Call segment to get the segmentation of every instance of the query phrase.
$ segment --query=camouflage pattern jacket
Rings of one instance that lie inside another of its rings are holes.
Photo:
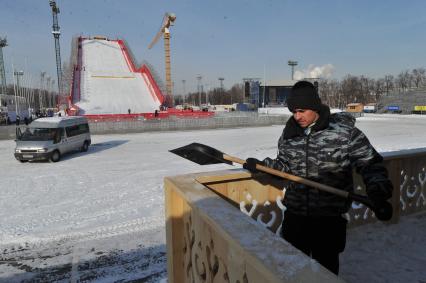
[[[352,174],[354,169],[361,175],[366,186],[368,195],[386,199],[390,198],[392,194],[392,185],[388,178],[387,171],[382,163],[383,159],[376,151],[365,136],[355,125],[355,120],[352,116],[342,113],[330,114],[329,108],[323,104],[320,111],[320,116],[308,136],[293,118],[289,119],[278,142],[278,154],[276,159],[267,158],[263,161],[266,166],[337,188],[347,191],[353,192],[353,179]],[[336,216],[347,212],[350,207],[350,202],[344,198],[313,188],[308,188],[304,185],[291,182],[285,194],[284,204],[290,212],[301,215],[312,216]]]

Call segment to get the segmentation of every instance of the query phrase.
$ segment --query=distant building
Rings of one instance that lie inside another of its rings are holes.
[[[287,98],[289,95],[293,86],[298,80],[282,80],[280,81],[274,81],[266,82],[266,86],[259,86],[259,102],[258,106],[260,107],[265,106],[263,107],[270,106],[268,107],[275,106],[285,106],[286,104]]]
[[[250,104],[255,105],[256,108],[260,105],[259,100],[261,98],[260,91],[260,79],[256,78],[246,78],[248,79],[243,79],[244,83],[244,102]]]
[[[365,105],[364,106],[363,112],[364,111],[366,113],[375,113],[377,110],[377,104],[375,103],[369,103]]]
[[[349,103],[348,105],[347,103],[346,110],[347,112],[358,113],[360,113],[364,111],[364,105],[361,103]]]

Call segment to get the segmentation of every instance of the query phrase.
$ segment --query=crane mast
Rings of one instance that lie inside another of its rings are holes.
[[[53,24],[52,29],[52,33],[54,37],[55,47],[56,62],[57,72],[58,94],[61,96],[63,95],[62,90],[62,70],[61,65],[60,44],[59,40],[60,34],[60,29],[59,27],[57,14],[60,12],[59,7],[57,7],[55,0],[49,0],[49,4],[52,10]]]
[[[148,50],[152,48],[162,35],[164,40],[165,62],[166,88],[166,104],[171,107],[173,107],[174,101],[173,103],[172,88],[171,71],[170,48],[170,26],[172,26],[176,18],[175,14],[171,13],[166,13],[163,18],[162,26],[161,26],[159,31],[154,38],[148,47]]]
[[[3,53],[2,49],[7,46],[7,42],[6,38],[0,38],[0,80],[1,86],[0,93],[6,94],[6,79],[4,63],[3,57]]]

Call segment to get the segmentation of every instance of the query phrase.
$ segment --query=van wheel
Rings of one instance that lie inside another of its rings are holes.
[[[61,156],[59,151],[57,150],[55,150],[52,154],[50,158],[50,161],[53,162],[57,162],[59,161]]]
[[[22,163],[24,163],[28,162],[28,160],[24,160],[20,159],[19,161]]]
[[[85,141],[82,146],[81,149],[82,152],[87,152],[89,147],[89,145],[88,141]]]

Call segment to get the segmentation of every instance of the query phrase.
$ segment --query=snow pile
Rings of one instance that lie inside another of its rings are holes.
[[[156,110],[158,110],[161,103],[156,96],[145,74],[132,72],[130,69],[129,64],[118,42],[114,41],[91,39],[86,39],[82,41],[82,53],[81,82],[80,86],[81,92],[81,100],[75,104],[81,109],[81,114],[127,114],[129,109],[133,113],[152,113]]]

